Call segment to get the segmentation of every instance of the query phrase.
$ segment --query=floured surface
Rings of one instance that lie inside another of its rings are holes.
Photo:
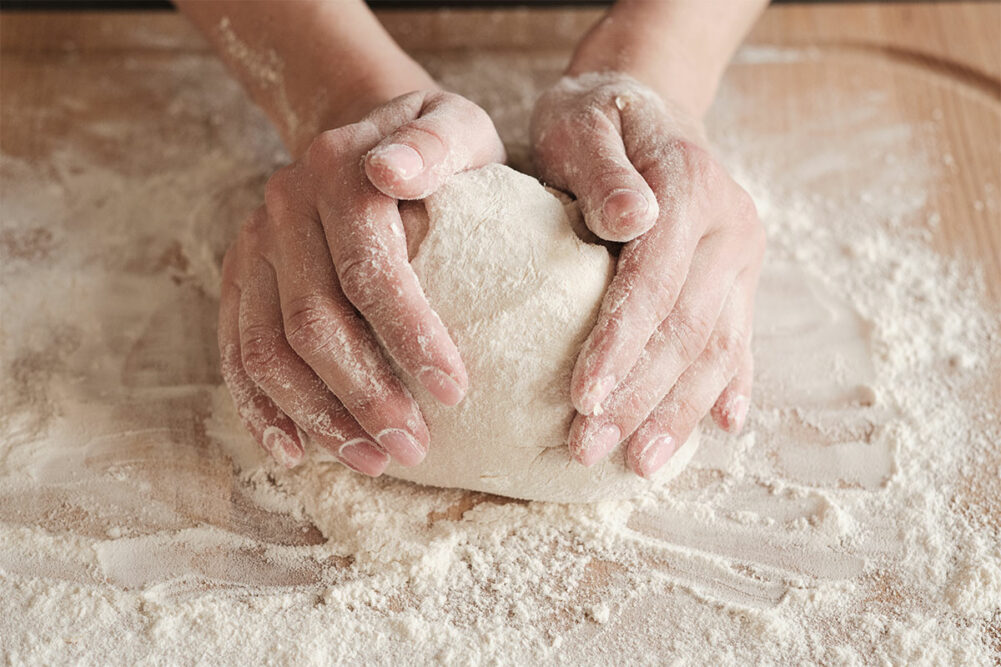
[[[757,391],[747,434],[731,439],[709,428],[691,466],[661,492],[640,501],[577,507],[524,502],[358,477],[332,465],[285,473],[267,464],[239,429],[218,378],[213,331],[219,259],[242,214],[258,202],[265,177],[283,158],[273,137],[213,61],[198,56],[138,57],[111,71],[107,58],[72,55],[39,64],[5,55],[0,259],[3,392],[0,435],[0,655],[12,662],[133,663],[145,659],[290,662],[435,660],[444,661],[660,662],[673,654],[697,662],[735,660],[988,664],[1001,651],[1001,586],[998,425],[999,323],[975,266],[932,250],[930,239],[974,208],[998,215],[997,100],[907,66],[775,51],[745,51],[729,79],[710,128],[735,176],[754,194],[771,240],[756,325]],[[563,56],[513,55],[431,59],[435,71],[493,111],[516,160],[524,157],[526,103],[557,74]],[[960,196],[945,125],[980,118],[976,188]],[[887,89],[950,100],[937,114],[913,115]],[[774,110],[777,80],[845,83],[786,97],[781,114]],[[37,77],[59,93],[34,98],[7,84],[8,77]]]

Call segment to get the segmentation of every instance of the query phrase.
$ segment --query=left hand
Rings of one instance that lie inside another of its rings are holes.
[[[730,177],[708,149],[701,123],[626,74],[593,74],[565,78],[540,98],[532,119],[532,137],[539,176],[549,184],[571,192],[579,199],[588,228],[605,240],[623,242],[615,276],[607,292],[597,322],[579,354],[571,384],[571,399],[579,412],[571,427],[569,445],[572,456],[585,465],[593,465],[623,441],[629,466],[639,475],[649,476],[662,466],[711,410],[717,425],[733,433],[741,429],[749,406],[752,378],[751,336],[754,298],[764,252],[764,232],[750,196]]]

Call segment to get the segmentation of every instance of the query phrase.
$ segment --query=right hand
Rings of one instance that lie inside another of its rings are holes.
[[[408,467],[422,462],[429,445],[429,433],[418,406],[384,355],[383,346],[399,367],[445,405],[454,405],[463,399],[469,382],[459,352],[440,319],[429,305],[408,260],[407,244],[397,200],[426,198],[451,174],[505,159],[503,147],[486,112],[458,95],[430,89],[405,95],[376,108],[359,122],[317,135],[301,159],[273,174],[266,187],[265,202],[244,224],[224,259],[218,332],[222,373],[242,419],[254,438],[278,461],[291,468],[303,459],[307,439],[331,451],[345,466],[369,475],[379,475],[392,459]]]
[[[625,73],[601,72],[565,78],[539,98],[533,120],[535,156],[542,177],[550,184],[570,191],[579,199],[588,228],[606,241],[624,242],[617,259],[616,274],[607,291],[593,331],[583,345],[571,379],[571,399],[579,413],[573,420],[568,441],[572,456],[584,465],[594,465],[622,442],[628,466],[647,478],[666,463],[709,412],[722,429],[738,433],[746,419],[753,379],[751,340],[754,300],[764,252],[765,234],[751,198],[728,174],[709,149],[699,119]]]

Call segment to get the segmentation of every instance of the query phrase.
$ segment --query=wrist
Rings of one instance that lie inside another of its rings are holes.
[[[407,57],[406,62],[397,63],[390,67],[357,76],[350,82],[340,82],[326,90],[324,94],[325,99],[324,111],[321,115],[317,131],[324,131],[357,122],[374,109],[397,97],[414,91],[438,87],[437,83],[421,68]]]
[[[575,57],[565,75],[576,77],[592,73],[620,73],[638,81],[653,90],[663,99],[672,103],[696,119],[702,119],[714,99],[720,76],[700,63],[692,63],[682,55],[661,55],[649,57],[623,57],[622,51],[613,46],[609,49],[599,48],[596,53],[590,50],[578,51],[580,57]]]
[[[566,74],[576,76],[590,72],[620,72],[633,77],[694,117],[701,119],[711,104],[724,71],[732,55],[764,4],[763,0],[658,0],[654,2],[643,0],[620,0],[609,12],[583,39],[573,57]]]
[[[634,29],[640,18],[632,15],[625,20],[611,13],[586,36],[577,49],[567,70],[567,75],[576,76],[592,72],[621,72],[648,86],[665,99],[670,100],[695,117],[701,118],[712,103],[724,65],[716,64],[712,59],[695,57],[685,49],[683,40],[660,36],[656,39],[647,39],[646,30]]]
[[[317,135],[327,130],[334,129],[357,122],[374,109],[401,95],[418,90],[438,87],[435,81],[418,65],[404,54],[401,59],[390,65],[363,70],[354,67],[354,75],[349,78],[342,76],[334,77],[335,84],[321,89],[315,96],[315,113],[311,122],[303,124],[290,139],[289,144],[294,155],[300,154]]]

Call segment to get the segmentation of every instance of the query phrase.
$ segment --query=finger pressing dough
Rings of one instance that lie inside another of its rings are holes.
[[[462,488],[527,499],[566,502],[584,502],[632,497],[682,471],[697,447],[697,436],[681,447],[652,481],[640,478],[626,468],[620,447],[604,461],[588,469],[569,458],[566,442],[574,412],[569,395],[570,379],[577,353],[596,319],[603,295],[614,271],[614,260],[605,247],[583,241],[574,231],[581,219],[575,203],[562,200],[534,179],[499,164],[456,175],[425,202],[428,229],[411,262],[430,301],[458,345],[469,375],[469,394],[456,408],[441,405],[412,379],[407,384],[420,405],[431,434],[431,446],[425,462],[416,467],[389,466],[388,475],[433,486]]]

